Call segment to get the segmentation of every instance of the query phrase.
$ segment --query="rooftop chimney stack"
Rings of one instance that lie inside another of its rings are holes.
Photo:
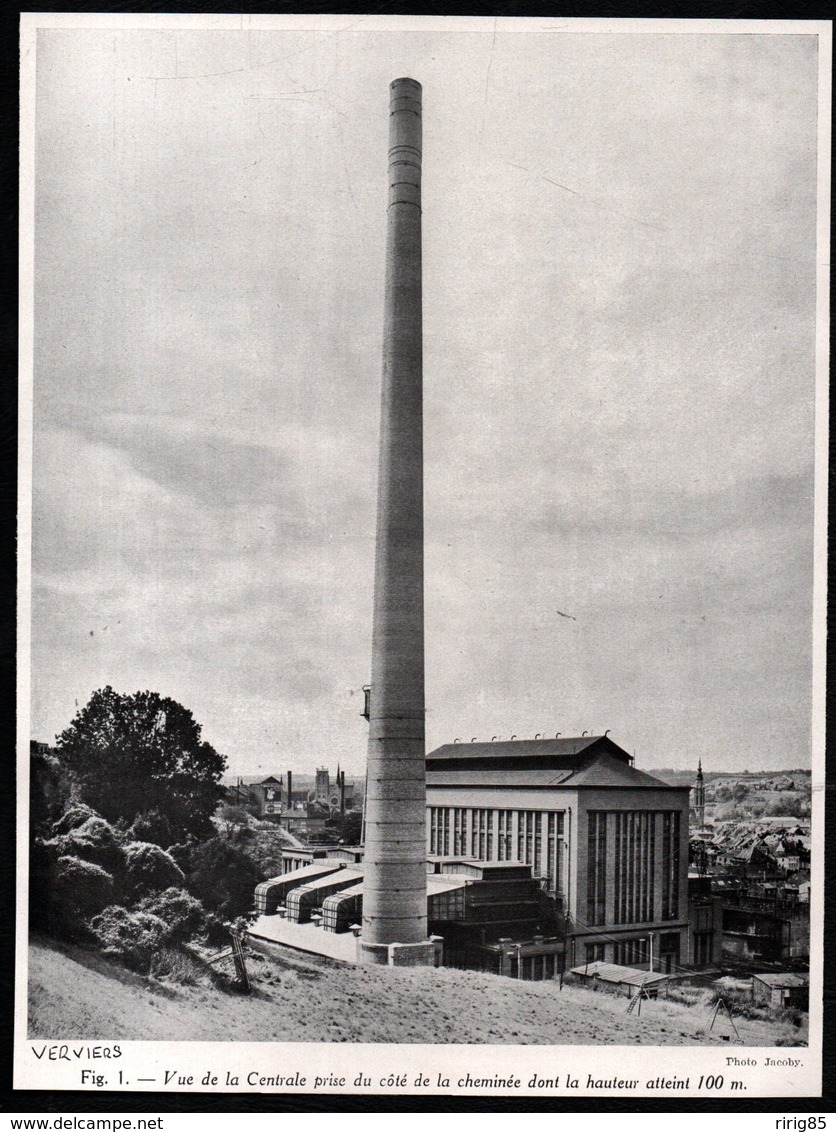
[[[362,931],[358,957],[368,963],[433,962],[427,938],[424,692],[422,368],[421,209],[422,108],[420,83],[403,77],[390,84],[389,175],[382,394],[367,781]],[[389,945],[399,945],[395,957]]]

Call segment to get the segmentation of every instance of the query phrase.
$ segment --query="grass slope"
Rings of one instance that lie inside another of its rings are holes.
[[[169,986],[131,974],[95,954],[41,940],[33,942],[29,952],[29,1038],[102,1040],[445,1043],[468,1044],[578,1044],[657,1045],[726,1044],[722,1037],[731,1033],[728,1022],[719,1017],[713,1033],[707,1034],[711,1009],[691,1008],[661,1000],[643,1004],[641,1016],[625,1013],[627,999],[571,986],[560,991],[556,982],[532,983],[450,969],[393,969],[349,966],[289,952],[275,961],[252,957],[253,995],[244,996],[206,986]],[[802,1035],[792,1027],[735,1019],[745,1045],[773,1046],[780,1037],[798,1042]]]

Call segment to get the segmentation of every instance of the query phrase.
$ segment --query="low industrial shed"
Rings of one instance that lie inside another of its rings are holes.
[[[279,907],[285,904],[288,893],[294,888],[340,871],[343,867],[339,861],[327,861],[323,861],[296,869],[291,873],[286,873],[262,882],[255,888],[255,908],[260,914],[275,915]]]
[[[290,922],[306,923],[322,908],[323,902],[328,896],[359,884],[363,878],[363,872],[340,867],[336,872],[306,882],[288,891],[286,901],[287,917]]]
[[[632,996],[643,990],[650,997],[657,997],[661,988],[667,988],[671,978],[663,974],[595,960],[572,969],[571,974],[582,978],[591,983],[597,982],[615,987],[625,995]]]

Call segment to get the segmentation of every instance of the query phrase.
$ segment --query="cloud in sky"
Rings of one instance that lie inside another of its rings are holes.
[[[608,729],[647,766],[795,766],[809,757],[815,276],[816,42],[808,35],[548,34],[541,23],[484,20],[378,25],[361,21],[342,32],[271,30],[41,30],[37,58],[33,688],[33,735],[50,740],[96,687],[152,688],[185,702],[238,773],[341,764],[361,769],[366,746],[358,690],[368,677],[381,335],[388,81],[402,73],[420,78],[425,88],[424,215],[428,743],[460,736]]]

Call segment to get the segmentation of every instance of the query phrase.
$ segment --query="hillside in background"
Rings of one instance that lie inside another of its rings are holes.
[[[808,786],[811,775],[810,769],[795,769],[775,771],[713,771],[703,766],[705,784],[717,782],[733,785],[738,782],[748,785],[765,787],[773,782],[777,784],[787,778],[800,780],[799,786],[806,782]],[[673,786],[692,786],[696,779],[696,769],[680,770],[669,768],[650,768],[645,772]]]

